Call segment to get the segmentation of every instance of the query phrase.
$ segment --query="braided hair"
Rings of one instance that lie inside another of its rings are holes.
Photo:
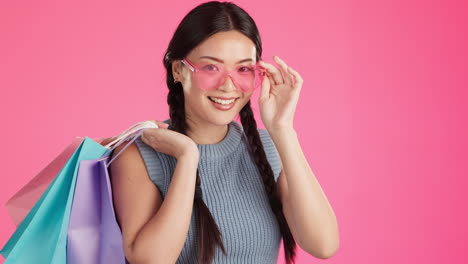
[[[254,42],[257,52],[257,60],[261,59],[262,47],[258,30],[254,21],[243,9],[232,3],[212,1],[200,5],[191,10],[183,19],[176,30],[171,40],[164,56],[163,63],[166,70],[166,82],[169,89],[167,100],[169,106],[170,124],[169,129],[187,135],[187,127],[183,88],[181,82],[175,83],[172,71],[172,61],[183,58],[195,47],[207,38],[216,33],[225,31],[236,30],[242,33]],[[277,218],[283,240],[286,264],[294,263],[296,243],[287,223],[282,207],[272,169],[267,159],[260,137],[249,100],[239,113],[243,129],[247,137],[248,143],[256,164],[259,169],[272,210]],[[198,215],[197,228],[198,263],[211,263],[214,256],[216,244],[220,247],[223,253],[227,254],[223,244],[220,231],[211,213],[203,200],[200,175],[197,168],[194,203],[194,207]]]

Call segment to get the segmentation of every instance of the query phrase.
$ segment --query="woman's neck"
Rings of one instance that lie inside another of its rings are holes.
[[[229,128],[228,125],[218,125],[210,123],[204,122],[205,123],[199,122],[194,122],[188,119],[187,120],[187,135],[197,144],[216,144],[222,141],[226,137]]]

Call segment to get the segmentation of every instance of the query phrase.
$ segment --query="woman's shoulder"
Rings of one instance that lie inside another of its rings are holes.
[[[258,129],[259,133],[267,159],[271,166],[274,173],[275,179],[276,180],[278,179],[281,168],[281,166],[279,154],[273,141],[267,129]]]

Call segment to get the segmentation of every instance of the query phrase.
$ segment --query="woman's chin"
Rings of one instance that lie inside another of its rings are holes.
[[[236,115],[234,114],[229,114],[231,115],[225,114],[221,115],[211,116],[210,119],[211,123],[214,124],[221,126],[226,125],[232,122],[234,119]]]

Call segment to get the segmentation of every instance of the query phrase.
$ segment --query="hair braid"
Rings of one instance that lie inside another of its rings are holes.
[[[240,112],[241,122],[256,164],[260,172],[269,201],[272,209],[277,218],[280,229],[283,239],[284,249],[286,261],[287,264],[294,263],[296,243],[288,225],[282,209],[282,204],[279,195],[272,168],[267,159],[260,136],[257,129],[257,125],[250,104],[250,99]]]
[[[227,254],[222,241],[222,235],[211,213],[202,198],[201,180],[197,167],[194,203],[198,217],[197,226],[197,231],[198,263],[211,263],[215,253],[215,247],[217,243],[225,255]],[[169,106],[169,111],[171,122],[169,129],[186,135],[187,127],[185,116],[184,96],[181,83],[175,83],[168,77],[167,84],[169,88],[169,93],[167,98],[167,102]]]

